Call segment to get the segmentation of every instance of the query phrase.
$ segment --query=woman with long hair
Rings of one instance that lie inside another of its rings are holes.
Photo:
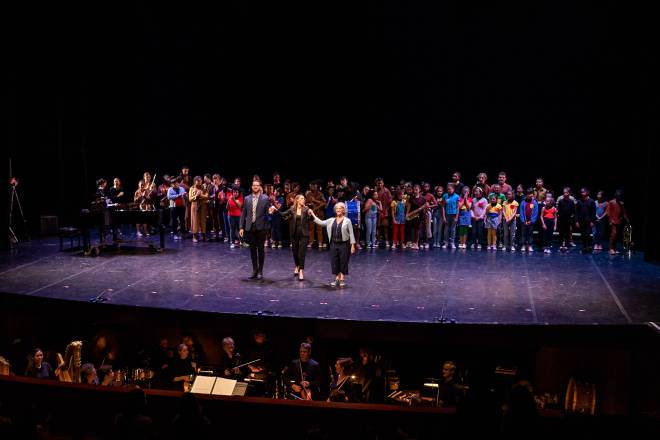
[[[294,261],[295,266],[294,270],[294,274],[300,281],[304,281],[304,270],[307,247],[310,237],[310,229],[309,224],[312,219],[312,210],[306,206],[306,199],[304,195],[298,194],[295,198],[292,206],[288,210],[281,212],[276,204],[268,210],[271,215],[278,214],[285,220],[289,221],[289,233]]]
[[[197,244],[198,240],[197,235],[199,233],[204,241],[206,241],[206,221],[209,195],[207,190],[203,185],[203,181],[200,175],[194,178],[193,185],[189,191],[189,200],[191,203],[191,219],[192,241]]]

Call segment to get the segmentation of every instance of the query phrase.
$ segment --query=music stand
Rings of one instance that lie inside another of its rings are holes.
[[[16,204],[24,226],[24,231],[29,241],[29,236],[26,223],[27,223],[25,217],[21,202],[16,188],[18,184],[18,179],[13,175],[12,161],[10,157],[9,162],[9,183],[10,187],[9,210],[8,234],[11,245],[17,245],[19,242],[18,237],[13,228],[14,210],[14,202]]]

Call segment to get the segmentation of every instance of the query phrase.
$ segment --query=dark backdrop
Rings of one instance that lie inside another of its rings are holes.
[[[39,214],[58,214],[64,224],[90,198],[96,177],[120,176],[131,192],[144,169],[160,175],[177,172],[181,164],[189,164],[193,174],[212,172],[247,178],[256,172],[266,176],[274,169],[301,180],[345,174],[368,184],[377,175],[445,183],[454,169],[461,170],[470,185],[483,169],[493,182],[499,169],[509,171],[512,183],[532,184],[535,177],[544,176],[550,188],[587,184],[591,189],[625,187],[631,211],[641,221],[644,192],[649,180],[646,163],[653,135],[657,72],[649,12],[623,1],[585,3],[546,1],[482,5],[472,2],[259,2],[239,0],[212,5],[142,3],[125,6],[56,4],[37,10],[17,6],[10,16],[8,65],[9,151],[34,228]]]

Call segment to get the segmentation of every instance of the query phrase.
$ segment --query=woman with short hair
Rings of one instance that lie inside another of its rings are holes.
[[[315,223],[321,226],[325,226],[330,240],[330,255],[332,272],[335,276],[335,280],[330,283],[331,287],[345,287],[345,277],[348,273],[348,266],[350,255],[356,251],[356,242],[351,221],[346,215],[346,206],[343,202],[339,202],[334,206],[335,216],[321,221],[311,210],[310,212]]]

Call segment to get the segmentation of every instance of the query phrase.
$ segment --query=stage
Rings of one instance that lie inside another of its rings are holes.
[[[304,283],[293,278],[291,249],[267,249],[263,281],[248,281],[251,270],[249,248],[230,249],[227,243],[175,241],[168,236],[165,252],[153,254],[145,247],[126,248],[120,253],[108,251],[95,258],[82,256],[79,251],[59,251],[58,239],[44,239],[21,243],[17,249],[0,254],[0,280],[2,291],[30,296],[134,306],[240,314],[363,321],[440,322],[495,324],[625,324],[660,321],[660,267],[644,262],[641,254],[611,256],[605,253],[582,255],[575,248],[567,254],[519,253],[453,250],[363,250],[352,256],[346,288],[333,288],[328,285],[332,278],[327,252],[314,249],[308,251]]]

